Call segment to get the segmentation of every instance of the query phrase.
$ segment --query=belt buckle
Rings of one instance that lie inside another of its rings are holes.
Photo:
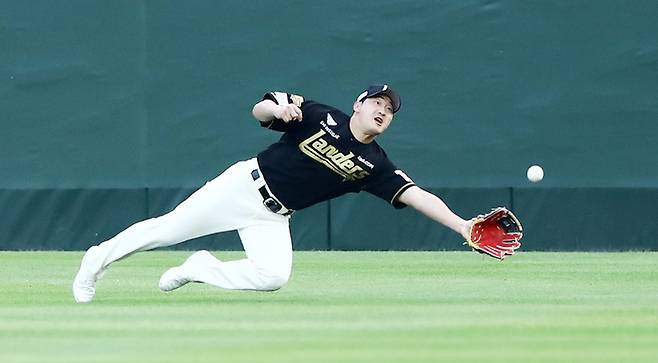
[[[277,213],[282,209],[282,205],[275,200],[271,197],[269,197],[263,201],[263,204],[270,210],[275,213]]]

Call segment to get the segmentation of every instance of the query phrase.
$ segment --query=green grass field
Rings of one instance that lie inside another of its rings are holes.
[[[345,362],[658,362],[658,253],[520,253],[501,263],[469,252],[296,252],[293,276],[288,285],[275,293],[228,291],[193,283],[167,295],[156,288],[160,274],[169,267],[181,263],[190,252],[145,252],[114,264],[99,284],[95,301],[88,305],[76,305],[71,298],[70,285],[79,265],[82,252],[0,252],[0,362]],[[240,252],[219,252],[218,257],[225,259],[242,257]]]

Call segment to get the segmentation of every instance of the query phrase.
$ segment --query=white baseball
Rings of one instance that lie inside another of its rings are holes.
[[[538,165],[533,165],[528,168],[527,172],[527,176],[528,180],[534,183],[538,182],[542,180],[544,176],[544,172],[542,168]]]

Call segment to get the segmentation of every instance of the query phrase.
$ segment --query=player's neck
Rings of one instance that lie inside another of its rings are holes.
[[[355,139],[361,143],[365,144],[369,144],[375,140],[376,136],[377,135],[372,135],[368,134],[359,128],[358,124],[359,123],[354,120],[354,116],[350,120],[349,124],[349,128],[351,132]]]

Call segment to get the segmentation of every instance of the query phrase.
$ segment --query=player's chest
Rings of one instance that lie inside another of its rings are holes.
[[[317,127],[311,128],[302,134],[297,141],[299,150],[309,159],[323,167],[328,169],[339,176],[345,181],[355,181],[362,180],[372,174],[376,166],[376,160],[373,160],[373,156],[368,147],[354,140],[346,125],[336,125],[336,127],[329,127],[325,122],[321,122]]]

